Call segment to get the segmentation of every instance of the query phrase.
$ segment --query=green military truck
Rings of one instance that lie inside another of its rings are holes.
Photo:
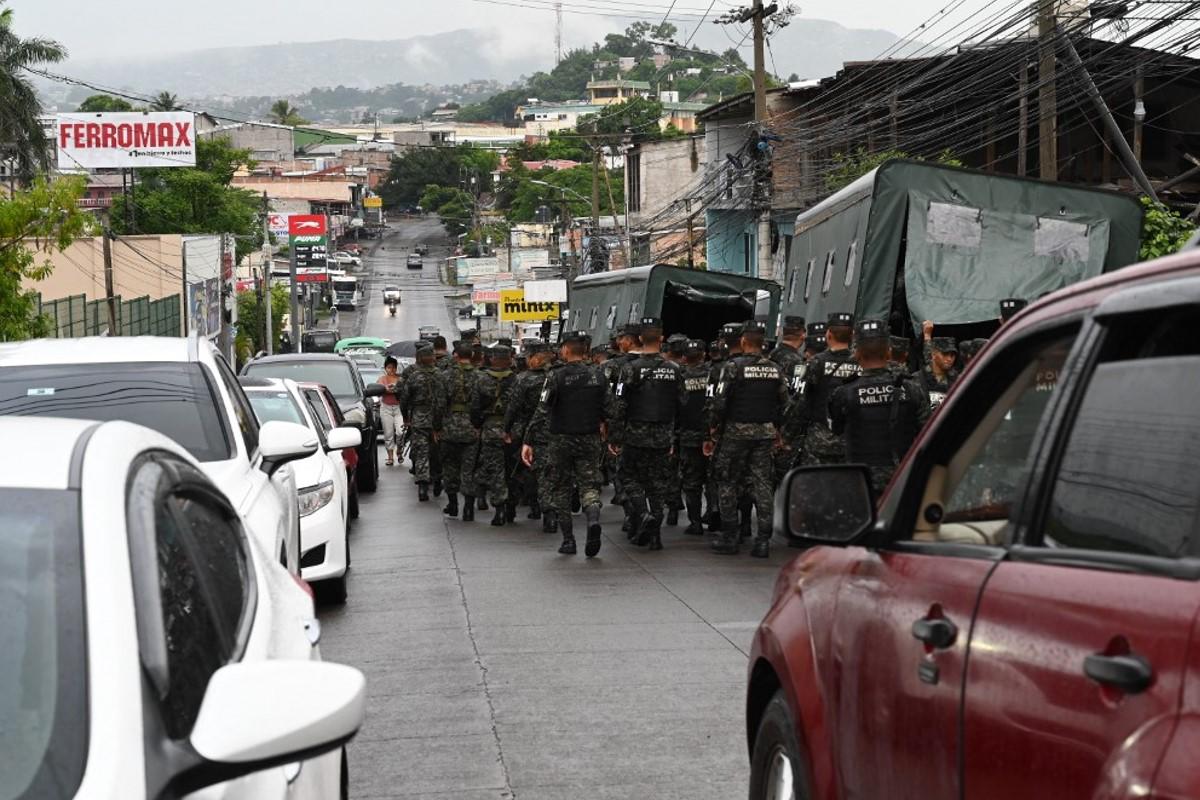
[[[1137,261],[1143,211],[1136,198],[1117,193],[906,160],[890,160],[798,217],[783,282],[783,313],[823,321],[831,312],[848,311],[858,316],[889,320],[894,334],[911,336],[925,319],[936,322],[940,334],[970,338],[994,333],[1000,299],[1015,297],[1032,301],[1046,293]]]
[[[662,319],[666,336],[678,333],[706,341],[713,340],[723,324],[758,319],[768,324],[768,330],[774,330],[779,308],[781,288],[778,283],[739,275],[682,268],[666,265],[653,265],[577,277],[570,288],[565,331],[588,331],[595,343],[606,342],[622,325],[650,317]]]

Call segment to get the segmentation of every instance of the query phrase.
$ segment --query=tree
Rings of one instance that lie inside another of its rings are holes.
[[[582,134],[614,136],[628,133],[634,140],[652,140],[662,138],[662,132],[659,125],[663,115],[663,106],[661,102],[639,97],[608,106],[600,113],[581,117],[576,129]]]
[[[943,151],[929,159],[918,156],[913,156],[900,150],[890,150],[870,152],[863,147],[849,153],[838,152],[834,154],[834,167],[825,177],[825,187],[830,192],[836,192],[889,160],[896,159],[928,160],[940,164],[950,166],[963,166],[961,161],[948,150]]]
[[[168,91],[161,91],[155,97],[149,108],[154,111],[165,112],[180,110],[180,106],[176,96]]]
[[[1139,255],[1141,260],[1149,260],[1172,254],[1180,250],[1188,241],[1196,229],[1196,225],[1169,208],[1155,205],[1147,196],[1142,196],[1140,200],[1145,210],[1143,220],[1140,251]]]
[[[237,237],[237,255],[239,259],[262,246],[261,197],[255,193],[230,186],[234,175],[240,166],[254,166],[249,151],[233,148],[227,138],[196,140],[197,163],[195,168],[182,167],[139,170],[132,214],[127,206],[129,196],[116,196],[110,213],[111,226],[117,234],[152,233],[216,234],[231,233]]]
[[[244,291],[237,295],[238,315],[238,333],[235,344],[239,359],[243,363],[256,353],[266,349],[264,338],[265,321],[264,316],[265,309],[260,291]],[[273,352],[279,352],[279,337],[283,329],[282,321],[290,310],[290,299],[288,287],[275,283],[271,288],[271,295]]]
[[[87,97],[80,105],[77,111],[92,113],[119,112],[129,112],[135,110],[133,105],[124,99],[106,94],[98,94]]]
[[[420,202],[427,186],[474,188],[474,192],[482,192],[490,183],[492,174],[499,166],[499,156],[492,151],[464,144],[456,147],[422,147],[414,148],[393,159],[387,176],[378,191],[387,207],[408,207],[420,204],[425,210],[436,210]]]
[[[270,113],[270,118],[277,124],[289,126],[299,126],[308,124],[308,120],[304,119],[287,99],[279,99],[271,106]]]
[[[474,220],[475,198],[463,189],[434,185],[427,186],[420,199],[421,208],[437,213],[449,235],[456,237],[470,229]]]
[[[41,259],[38,253],[61,252],[80,236],[92,233],[93,217],[79,210],[78,201],[86,191],[86,180],[75,176],[48,181],[37,177],[28,191],[18,193],[8,199],[0,199],[0,341],[15,341],[44,336],[49,333],[49,320],[36,314],[37,292],[23,288],[24,282],[44,280],[52,272],[49,259]],[[36,240],[38,250],[30,249],[26,244]]]
[[[21,39],[13,30],[13,9],[3,7],[7,0],[0,0],[0,159],[13,162],[16,174],[26,183],[36,173],[50,166],[51,144],[41,123],[42,109],[36,90],[28,77],[26,70],[39,65],[57,63],[65,59],[68,51],[55,41],[39,38]]]

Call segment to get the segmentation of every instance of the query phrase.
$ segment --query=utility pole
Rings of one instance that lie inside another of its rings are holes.
[[[1039,0],[1038,13],[1039,81],[1039,143],[1040,177],[1044,180],[1057,180],[1058,174],[1056,64],[1055,41],[1057,34],[1055,7],[1057,0]]]
[[[599,145],[598,140],[593,139],[593,175],[591,204],[592,224],[589,251],[589,257],[590,271],[594,273],[597,269],[598,261],[597,256],[600,250],[599,234],[600,230],[600,171],[602,156]]]
[[[1144,71],[1142,65],[1137,65],[1135,73],[1134,93],[1135,99],[1133,141],[1133,151],[1136,160],[1140,165],[1142,161],[1143,149],[1144,123],[1146,114],[1143,100],[1144,92]]]
[[[562,61],[563,22],[563,13],[562,2],[555,2],[556,23],[555,38],[556,60],[556,65]]]
[[[300,327],[300,309],[297,274],[297,262],[294,244],[289,250],[290,292],[290,326],[293,352],[302,353]]]
[[[120,336],[120,331],[117,325],[117,316],[112,255],[109,231],[105,228],[102,232],[103,236],[103,253],[106,295],[109,329],[109,336]]]
[[[765,45],[765,17],[777,10],[776,4],[764,9],[762,0],[755,0],[749,12],[753,20],[754,56],[754,119],[759,135],[767,127],[768,119],[766,90]],[[771,206],[770,187],[761,178],[761,161],[756,170],[754,185],[756,190],[756,199],[761,205],[758,217],[756,241],[757,278],[774,281],[774,266],[771,251]],[[761,152],[758,158],[768,158],[769,154]],[[763,189],[767,190],[764,196],[758,196]]]
[[[270,242],[269,203],[267,194],[264,190],[262,201],[263,209],[264,247],[263,256],[263,270],[262,289],[264,301],[265,333],[264,331],[265,351],[266,355],[273,355],[273,306],[271,290],[271,273],[273,266],[273,247]]]

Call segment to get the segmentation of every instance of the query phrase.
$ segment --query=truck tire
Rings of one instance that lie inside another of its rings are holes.
[[[783,691],[778,690],[767,705],[755,736],[751,761],[750,800],[807,800],[812,796],[807,775],[807,759],[796,738],[794,721]]]

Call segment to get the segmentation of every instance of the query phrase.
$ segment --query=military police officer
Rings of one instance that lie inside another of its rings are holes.
[[[440,446],[444,486],[449,501],[443,512],[452,518],[459,515],[458,492],[463,492],[462,520],[474,521],[476,481],[474,470],[479,433],[471,419],[471,410],[478,387],[477,372],[473,362],[475,355],[473,345],[461,341],[454,351],[455,364],[445,371],[443,378],[447,405]]]
[[[710,367],[704,362],[705,344],[702,340],[690,340],[686,346],[683,370],[684,400],[677,419],[678,459],[679,478],[689,523],[685,533],[692,535],[703,535],[702,515],[702,494],[705,487],[708,470],[708,460],[703,451],[703,445],[707,437],[705,426],[705,408]]]
[[[504,344],[492,348],[490,367],[480,373],[472,408],[472,422],[480,431],[480,452],[477,468],[477,480],[485,489],[495,512],[491,524],[500,527],[515,519],[517,488],[513,481],[518,455],[505,425],[505,418],[517,377],[511,368],[512,348]]]
[[[443,414],[446,404],[444,387],[440,376],[434,365],[434,350],[431,345],[423,343],[417,347],[415,367],[401,385],[399,396],[402,416],[410,437],[410,451],[413,464],[414,479],[418,487],[418,499],[423,502],[429,499],[428,491],[431,478],[431,456],[443,425]]]
[[[549,441],[547,432],[543,429],[533,429],[532,424],[549,370],[553,353],[540,342],[526,344],[527,370],[518,376],[514,384],[511,400],[506,410],[504,425],[506,433],[517,448],[526,441],[536,450],[543,449]],[[539,459],[530,467],[522,466],[523,482],[525,493],[530,505],[529,519],[541,519],[544,533],[553,533],[556,529],[554,514],[548,503],[549,480],[543,470],[549,459]]]
[[[922,385],[928,395],[931,407],[935,409],[942,404],[950,388],[957,379],[958,373],[956,366],[958,355],[957,341],[950,337],[937,337],[933,335],[935,324],[931,321],[924,321],[923,326],[923,351],[924,359],[921,376]]]
[[[788,414],[788,427],[803,430],[804,443],[801,458],[804,464],[840,463],[844,456],[844,448],[840,437],[834,435],[829,425],[828,402],[835,389],[858,376],[860,369],[850,348],[853,337],[853,315],[843,312],[830,313],[826,333],[827,349],[812,358],[804,382],[803,392],[793,403]]]

